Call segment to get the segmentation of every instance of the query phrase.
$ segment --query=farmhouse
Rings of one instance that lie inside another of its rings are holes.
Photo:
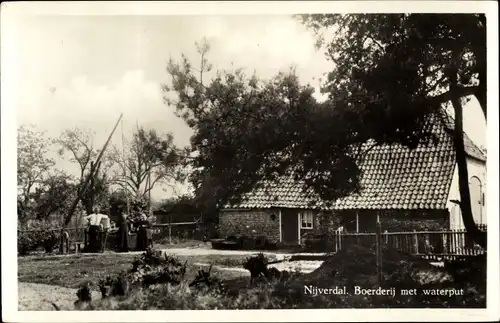
[[[282,178],[272,183],[265,183],[244,196],[239,204],[226,206],[220,210],[219,226],[222,236],[241,234],[250,236],[263,235],[272,241],[287,244],[300,244],[301,237],[306,233],[318,231],[335,230],[341,226],[346,230],[352,232],[373,232],[378,218],[384,230],[397,231],[454,229],[464,229],[459,207],[457,203],[460,198],[454,147],[451,134],[454,122],[451,118],[445,121],[435,118],[427,125],[437,138],[437,144],[421,145],[412,150],[401,145],[379,145],[369,151],[361,163],[361,192],[335,201],[328,206],[313,193],[306,194],[302,190],[302,185],[291,178]],[[486,170],[486,156],[464,132],[464,137],[474,218],[478,224],[486,224],[485,206]]]

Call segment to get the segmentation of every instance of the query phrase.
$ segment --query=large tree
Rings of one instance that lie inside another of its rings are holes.
[[[177,180],[181,178],[178,166],[179,164],[180,150],[174,145],[172,133],[159,134],[153,129],[147,130],[139,126],[134,133],[130,141],[125,141],[123,149],[116,147],[112,150],[112,159],[116,164],[117,168],[112,181],[128,192],[133,197],[137,199],[142,199],[147,198],[152,189],[159,183],[168,184],[173,180]]]
[[[72,201],[76,198],[77,186],[73,178],[63,172],[59,171],[52,174],[41,183],[41,185],[37,187],[33,193],[33,197],[35,208],[35,212],[37,219],[46,219],[53,214],[59,214],[61,215],[66,214]]]
[[[50,145],[50,140],[44,132],[38,130],[33,126],[24,125],[18,128],[17,143],[17,175],[18,197],[18,215],[21,220],[30,214],[33,190],[42,183],[49,176],[51,167],[54,166],[54,160],[48,156]]]
[[[167,105],[175,108],[178,115],[184,118],[194,133],[191,139],[191,153],[188,159],[193,170],[190,179],[200,201],[209,207],[215,200],[220,204],[237,201],[246,192],[268,180],[288,175],[305,180],[306,187],[323,187],[328,186],[328,190],[321,190],[322,196],[329,200],[351,193],[358,188],[357,182],[350,179],[359,172],[352,155],[351,143],[355,143],[344,123],[336,111],[317,103],[313,96],[313,87],[300,85],[293,69],[279,73],[269,80],[260,80],[254,75],[247,76],[242,69],[216,71],[210,79],[207,75],[212,70],[207,58],[209,45],[197,45],[201,60],[200,66],[195,68],[183,54],[180,62],[170,61],[167,68],[172,80],[171,84],[163,86]],[[326,117],[330,123],[322,122]]]
[[[460,205],[464,224],[468,232],[479,245],[486,246],[486,235],[477,228],[472,215],[466,158],[463,137],[463,101],[472,94],[479,102],[486,118],[486,20],[484,15],[468,14],[359,14],[334,15],[308,15],[299,17],[304,23],[318,34],[321,46],[325,48],[327,57],[334,63],[334,68],[329,73],[323,91],[329,94],[329,100],[336,109],[353,115],[352,119],[359,123],[360,135],[378,142],[398,142],[411,147],[428,137],[422,127],[430,115],[442,112],[443,105],[451,102],[455,121],[453,135],[459,175]]]

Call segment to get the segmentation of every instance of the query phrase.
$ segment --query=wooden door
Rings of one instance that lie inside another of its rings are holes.
[[[298,211],[291,209],[281,209],[281,219],[282,241],[283,243],[292,245],[296,245],[299,243],[298,234],[299,236]]]

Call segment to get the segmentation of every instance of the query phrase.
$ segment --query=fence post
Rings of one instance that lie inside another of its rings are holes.
[[[70,253],[70,239],[69,232],[65,231],[64,234],[65,236],[66,253]]]
[[[429,233],[425,233],[425,253],[429,253],[431,248],[430,240],[430,236]]]
[[[169,218],[169,244],[172,244],[172,216],[170,213]]]
[[[416,230],[414,230],[414,242],[415,254],[418,254],[419,252],[419,246],[418,235]]]
[[[377,222],[376,231],[376,256],[377,276],[377,281],[379,285],[382,283],[382,251],[381,244],[382,246],[381,239],[381,226],[380,222]]]
[[[443,253],[446,254],[448,253],[448,235],[447,233],[443,233],[442,236],[443,249]]]
[[[61,229],[60,234],[60,239],[59,252],[60,254],[64,254],[65,253],[64,248],[65,245],[64,240],[64,233],[63,229]]]
[[[335,252],[338,252],[339,251],[338,240],[339,237],[338,236],[337,231],[334,231],[333,234],[333,240],[334,248]]]
[[[385,239],[385,244],[388,245],[389,241],[389,239],[388,230],[386,230],[384,231]]]

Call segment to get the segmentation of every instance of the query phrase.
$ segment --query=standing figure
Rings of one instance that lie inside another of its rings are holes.
[[[128,216],[120,207],[119,212],[118,219],[119,239],[120,251],[123,252],[128,252],[129,250],[129,225],[127,220]]]
[[[145,250],[149,247],[151,243],[150,242],[152,239],[151,235],[151,231],[149,228],[150,224],[146,215],[142,213],[141,213],[137,219],[135,223],[137,227],[137,239],[138,249],[141,250]]]
[[[87,229],[88,239],[88,244],[86,247],[86,251],[91,252],[103,252],[104,248],[103,244],[105,240],[105,234],[109,228],[110,222],[108,216],[100,213],[100,209],[97,205],[93,210],[93,213],[86,216],[83,219],[86,223],[88,225]]]

